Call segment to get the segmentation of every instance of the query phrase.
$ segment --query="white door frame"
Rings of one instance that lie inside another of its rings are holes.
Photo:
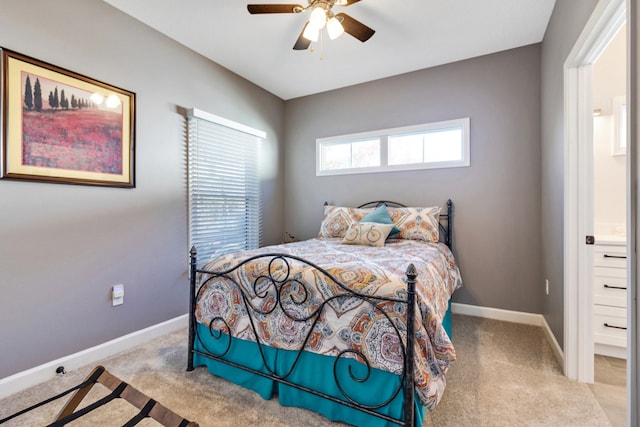
[[[625,0],[600,0],[564,64],[565,96],[565,144],[564,149],[565,159],[564,244],[564,348],[565,375],[578,381],[592,383],[594,374],[594,347],[592,323],[593,300],[591,283],[592,251],[585,243],[585,235],[593,235],[593,180],[593,132],[591,71],[592,65],[626,20],[626,9]]]
[[[640,398],[639,388],[640,377],[638,356],[640,352],[640,301],[638,297],[640,290],[640,277],[638,269],[640,262],[640,254],[637,246],[640,239],[640,230],[638,226],[638,216],[640,212],[640,197],[638,185],[639,173],[638,169],[640,152],[638,138],[639,134],[640,114],[639,106],[640,102],[640,8],[636,0],[627,0],[628,31],[627,104],[630,119],[627,124],[628,136],[627,146],[628,186],[630,190],[628,193],[627,214],[629,225],[627,234],[630,245],[628,251],[630,255],[628,264],[630,276],[630,284],[628,296],[628,318],[627,381],[627,400],[628,404],[627,419],[627,425],[635,426],[640,423],[640,410],[637,405]]]

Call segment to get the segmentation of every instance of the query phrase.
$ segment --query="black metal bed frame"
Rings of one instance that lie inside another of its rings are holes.
[[[196,248],[192,247],[190,251],[190,295],[188,371],[194,370],[194,354],[200,355],[328,400],[366,413],[395,424],[413,427],[415,418],[414,409],[414,337],[416,269],[412,263],[406,270],[407,283],[406,299],[378,297],[357,292],[344,285],[326,270],[300,257],[279,253],[260,254],[249,258],[232,268],[224,271],[210,271],[196,267],[197,257]],[[293,382],[287,379],[295,369],[303,350],[324,310],[332,301],[345,298],[354,298],[367,302],[378,313],[384,316],[393,328],[399,342],[405,344],[400,346],[404,363],[398,386],[385,401],[377,404],[364,404],[347,393],[337,372],[339,360],[349,353],[365,363],[367,374],[361,377],[356,376],[349,367],[349,376],[352,382],[364,383],[372,370],[365,354],[353,349],[342,350],[333,360],[333,379],[344,398],[338,398]],[[197,297],[209,282],[221,276],[236,286],[242,298],[256,342],[256,347],[262,359],[266,373],[242,365],[224,358],[233,343],[230,326],[220,317],[212,319],[208,325],[209,333],[214,340],[219,339],[224,335],[228,337],[225,350],[216,354],[207,349],[197,330],[195,311]],[[269,367],[256,330],[255,316],[271,314],[278,307],[293,322],[311,322],[307,333],[288,372],[279,374]],[[291,275],[292,263],[301,263],[312,267],[343,291],[322,302],[307,316],[296,315],[292,307],[306,303],[308,294],[307,284]],[[251,261],[260,258],[268,259],[268,273],[259,277],[252,284],[240,285],[230,274]],[[385,310],[385,303],[407,304],[406,339]],[[451,248],[452,238],[452,201],[447,200],[447,214],[441,214],[439,223],[442,242]],[[390,404],[402,390],[404,395],[404,418],[398,419],[376,411]],[[257,308],[250,301],[255,298],[272,298],[273,304]],[[398,203],[387,201],[377,201],[364,204],[359,207],[378,206],[382,204],[389,206],[404,206]],[[291,292],[293,285],[303,290],[302,297],[295,298]],[[199,274],[207,274],[207,278],[198,284]],[[197,350],[195,346],[197,339],[204,351]],[[251,296],[246,290],[253,290]]]

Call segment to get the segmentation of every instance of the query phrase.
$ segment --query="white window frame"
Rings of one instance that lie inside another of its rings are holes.
[[[401,127],[371,131],[316,139],[316,176],[326,176],[351,174],[386,172],[427,169],[462,167],[470,167],[470,118],[465,118]],[[397,165],[389,165],[387,158],[389,137],[412,133],[436,131],[440,130],[444,131],[451,128],[462,129],[462,159],[454,161],[430,162],[425,162]],[[369,167],[322,170],[322,147],[327,145],[340,144],[349,144],[370,139],[380,139],[380,165]]]

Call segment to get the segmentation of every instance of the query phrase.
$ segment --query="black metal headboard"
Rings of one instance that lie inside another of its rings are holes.
[[[448,199],[446,203],[447,209],[447,213],[445,214],[441,213],[439,217],[440,219],[439,225],[440,235],[440,240],[444,243],[452,250],[452,217],[453,205],[451,199]],[[408,207],[405,205],[397,202],[381,200],[377,201],[367,202],[357,207],[360,208],[378,207],[384,205],[391,207]]]

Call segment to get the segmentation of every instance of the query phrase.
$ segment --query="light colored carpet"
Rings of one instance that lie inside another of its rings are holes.
[[[610,426],[609,421],[587,385],[563,377],[541,328],[474,317],[453,315],[453,331],[458,360],[449,370],[447,390],[440,404],[425,422],[424,426]],[[99,362],[112,373],[184,417],[197,422],[203,427],[247,426],[338,426],[319,415],[302,409],[281,407],[276,400],[265,401],[255,393],[210,375],[202,368],[186,373],[186,353],[187,331],[181,330],[165,336],[153,343],[124,352]],[[16,394],[0,401],[0,419],[19,410],[52,396],[80,382],[92,369],[93,365],[66,374],[41,385]],[[120,400],[104,407],[70,425],[76,426],[120,425],[138,412],[135,408]],[[41,426],[50,423],[65,402],[64,398],[10,421],[2,426]],[[107,394],[107,389],[98,384],[87,398],[87,403]],[[152,420],[148,419],[138,424],[142,426],[158,425]]]

